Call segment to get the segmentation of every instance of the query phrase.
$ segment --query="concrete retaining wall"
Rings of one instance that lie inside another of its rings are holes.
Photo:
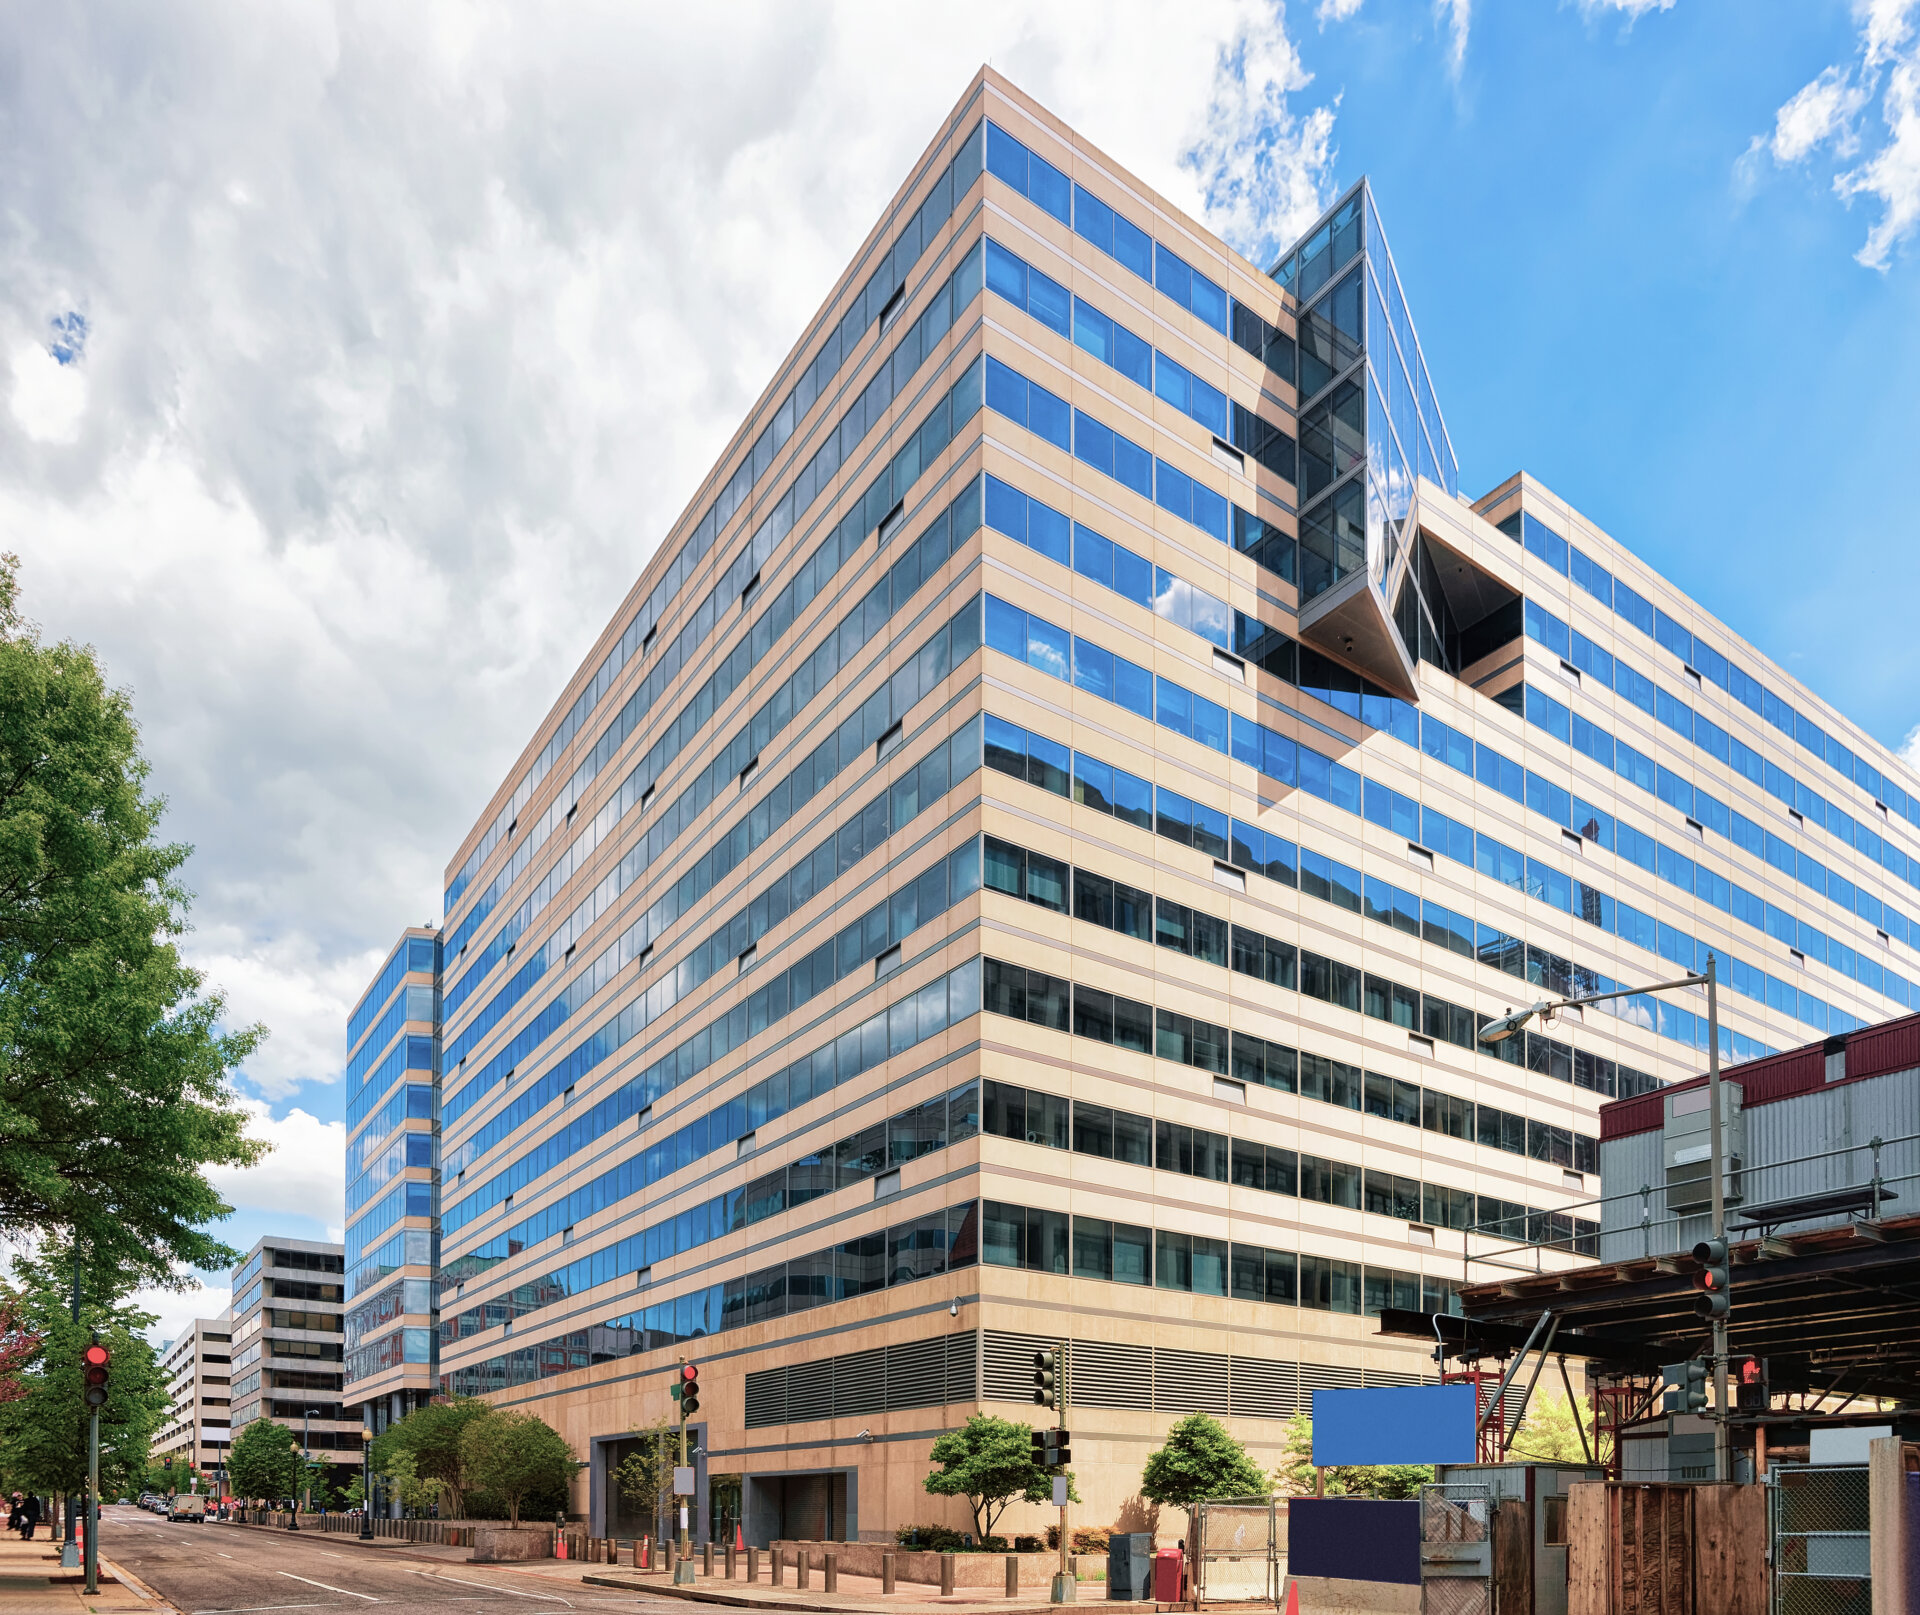
[[[814,1577],[820,1575],[825,1551],[835,1552],[838,1571],[851,1575],[880,1577],[882,1552],[893,1552],[897,1580],[937,1586],[941,1580],[941,1561],[946,1555],[871,1542],[803,1542],[784,1540],[771,1545],[784,1553],[789,1587],[795,1550],[811,1551]],[[998,1588],[1004,1587],[1006,1553],[975,1552],[953,1554],[955,1587]],[[1058,1564],[1058,1550],[1011,1555],[1019,1561],[1019,1586],[1048,1589]]]

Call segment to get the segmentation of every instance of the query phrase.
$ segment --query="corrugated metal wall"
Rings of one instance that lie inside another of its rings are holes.
[[[1898,1197],[1882,1209],[1884,1217],[1920,1212],[1920,1069],[1911,1066],[1885,1075],[1849,1080],[1768,1103],[1748,1103],[1744,1111],[1748,1150],[1738,1206],[1730,1208],[1730,1223],[1755,1208],[1820,1192],[1867,1185],[1874,1171],[1870,1140],[1881,1138],[1880,1176]],[[1709,1218],[1701,1214],[1674,1221],[1665,1207],[1662,1133],[1656,1122],[1646,1130],[1603,1138],[1599,1149],[1603,1191],[1601,1259],[1614,1262],[1687,1250],[1710,1232]],[[1920,1022],[1902,1022],[1876,1032],[1882,1045],[1860,1051],[1861,1038],[1848,1048],[1850,1065],[1920,1048]],[[1791,1063],[1805,1052],[1797,1050],[1778,1071],[1756,1072],[1747,1094],[1758,1097],[1772,1079],[1782,1083],[1805,1078]],[[1845,1216],[1782,1225],[1789,1232],[1841,1225]],[[1639,1190],[1653,1188],[1644,1202]]]

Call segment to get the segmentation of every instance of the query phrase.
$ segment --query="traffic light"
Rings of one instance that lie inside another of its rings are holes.
[[[1736,1405],[1739,1410],[1766,1412],[1770,1405],[1770,1395],[1766,1362],[1754,1355],[1735,1359]]]
[[[1034,1403],[1047,1408],[1059,1407],[1058,1388],[1058,1348],[1046,1348],[1034,1351]]]
[[[680,1405],[680,1417],[683,1422],[699,1411],[698,1389],[698,1367],[691,1363],[682,1363],[679,1367],[677,1381],[671,1392]]]
[[[1665,1366],[1660,1370],[1666,1386],[1663,1408],[1664,1412],[1699,1413],[1707,1408],[1707,1364],[1699,1359]]]
[[[109,1349],[96,1341],[84,1349],[82,1358],[84,1399],[89,1409],[98,1409],[107,1402],[110,1356]]]
[[[1716,1321],[1725,1319],[1730,1311],[1731,1280],[1729,1250],[1725,1238],[1712,1238],[1697,1242],[1691,1253],[1701,1269],[1696,1279],[1696,1312],[1701,1318]]]
[[[1068,1430],[1055,1428],[1048,1430],[1031,1430],[1031,1462],[1038,1467],[1050,1470],[1068,1466],[1071,1462]]]

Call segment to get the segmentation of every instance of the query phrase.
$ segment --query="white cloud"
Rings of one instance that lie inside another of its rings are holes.
[[[1771,135],[1755,137],[1735,167],[1742,190],[1757,185],[1763,154],[1781,166],[1804,162],[1825,147],[1838,159],[1855,157],[1868,137],[1860,127],[1861,116],[1877,97],[1885,134],[1857,165],[1833,173],[1833,192],[1849,204],[1855,196],[1876,198],[1882,210],[1855,258],[1865,266],[1885,271],[1895,250],[1920,227],[1920,0],[1856,0],[1858,57],[1853,63],[1829,65],[1778,109]]]
[[[1457,81],[1463,69],[1470,30],[1472,0],[1435,0],[1434,9],[1436,21],[1444,26],[1447,36],[1445,55],[1448,74]]]
[[[1360,11],[1364,0],[1319,0],[1316,10],[1316,19],[1323,28],[1330,23],[1339,23],[1349,20]]]
[[[228,1286],[211,1286],[196,1277],[191,1288],[181,1291],[146,1288],[135,1291],[129,1299],[131,1305],[154,1316],[157,1321],[146,1330],[147,1338],[158,1348],[172,1344],[195,1319],[220,1317],[227,1309],[232,1295]]]
[[[1623,15],[1629,26],[1640,17],[1651,12],[1672,10],[1677,0],[1579,0],[1581,13],[1590,20],[1609,13]]]
[[[152,5],[104,19],[86,7],[52,7],[0,40],[16,143],[0,177],[0,547],[22,552],[27,611],[52,634],[91,642],[133,698],[171,834],[197,846],[186,876],[198,895],[188,953],[230,997],[232,1015],[275,1031],[248,1074],[273,1097],[336,1077],[349,1005],[402,926],[439,918],[443,865],[980,61],[987,59],[1172,198],[1260,251],[1310,219],[1331,187],[1333,110],[1290,105],[1308,83],[1277,2],[1191,0],[1175,29],[1149,0],[1034,6],[1003,0],[901,14],[883,5],[694,7],[430,8],[310,0],[281,7]],[[51,320],[85,309],[84,353],[50,365]]]
[[[1232,37],[1219,48],[1203,133],[1188,149],[1183,163],[1203,187],[1207,219],[1235,249],[1264,268],[1324,210],[1333,193],[1332,105],[1297,114],[1288,105],[1288,96],[1306,88],[1312,79],[1284,28],[1280,7],[1243,6]]]
[[[1910,730],[1897,750],[1898,758],[1911,770],[1920,775],[1920,725],[1916,725]]]
[[[297,1215],[321,1221],[330,1227],[344,1224],[344,1160],[346,1133],[343,1121],[323,1122],[298,1107],[276,1120],[264,1102],[244,1099],[241,1103],[250,1115],[247,1134],[272,1146],[260,1163],[248,1168],[213,1168],[206,1173],[215,1190],[238,1211]]]
[[[44,344],[24,342],[16,347],[10,366],[12,381],[10,404],[13,417],[30,439],[39,444],[71,444],[78,434],[87,399],[86,377],[80,366],[60,363]]]

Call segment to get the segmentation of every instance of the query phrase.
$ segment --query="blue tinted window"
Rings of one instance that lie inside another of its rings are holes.
[[[1148,234],[1116,212],[1113,216],[1113,256],[1140,277],[1151,282],[1153,278],[1153,244]]]
[[[1191,270],[1184,261],[1157,241],[1154,245],[1154,282],[1157,288],[1184,308],[1189,306],[1191,299]]]
[[[1075,185],[1073,189],[1073,229],[1080,235],[1111,256],[1113,250],[1113,213],[1106,205],[1082,187]]]
[[[989,122],[987,129],[987,170],[1022,193],[1026,193],[1029,153],[1023,144]]]
[[[1064,224],[1071,221],[1071,185],[1065,174],[1038,156],[1030,153],[1027,191],[1030,199]]]

